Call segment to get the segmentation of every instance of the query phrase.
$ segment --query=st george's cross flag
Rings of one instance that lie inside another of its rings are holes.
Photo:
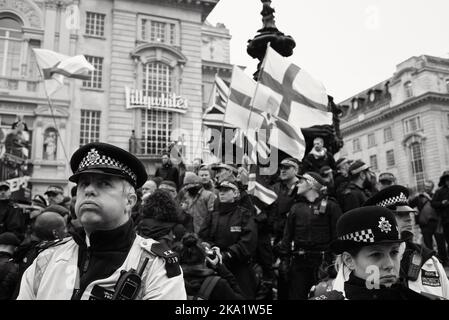
[[[290,62],[285,58],[278,54],[275,50],[268,46],[265,57],[262,64],[259,77],[259,82],[254,97],[253,104],[258,108],[279,118],[298,128],[305,128],[318,125],[332,124],[332,114],[328,109],[328,97],[324,85],[319,81],[314,78],[303,69]]]
[[[89,80],[92,76],[88,73],[95,70],[95,69],[86,59],[83,55],[79,55],[71,57],[46,49],[33,49],[39,67],[42,71],[46,91],[49,97],[64,85],[64,77],[74,78],[78,79]]]

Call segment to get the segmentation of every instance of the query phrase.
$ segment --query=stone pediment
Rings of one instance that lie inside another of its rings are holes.
[[[43,29],[43,15],[42,11],[33,1],[25,0],[0,0],[0,7],[1,11],[5,13],[9,12],[15,14],[21,18],[26,28],[32,28]]]
[[[144,64],[153,60],[164,61],[172,67],[179,65],[184,65],[187,61],[187,57],[176,47],[175,47],[161,43],[142,43],[135,48],[130,54],[132,58],[139,61]]]
[[[36,116],[52,117],[52,116],[60,118],[68,118],[69,116],[69,112],[67,108],[59,106],[53,106],[53,114],[51,111],[50,107],[47,105],[39,105],[34,112]]]

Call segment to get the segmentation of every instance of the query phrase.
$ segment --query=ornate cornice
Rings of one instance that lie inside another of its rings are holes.
[[[432,101],[439,102],[444,102],[449,104],[449,95],[445,94],[429,92],[424,94],[413,99],[408,100],[398,105],[394,106],[390,106],[390,108],[381,113],[370,118],[366,118],[362,121],[360,121],[352,125],[345,127],[342,124],[343,128],[341,130],[343,135],[349,134],[365,128],[387,119],[388,119],[395,115],[403,112],[410,109],[421,106],[423,103]]]
[[[145,43],[138,45],[130,54],[133,59],[135,59],[142,60],[142,56],[146,53],[145,52],[157,50],[162,50],[167,52],[177,60],[178,64],[184,65],[187,61],[187,57],[177,48],[166,44],[160,43]]]
[[[23,21],[25,27],[39,28],[43,28],[43,15],[41,9],[33,2],[29,0],[0,0],[0,10],[3,12],[11,12],[17,14]]]

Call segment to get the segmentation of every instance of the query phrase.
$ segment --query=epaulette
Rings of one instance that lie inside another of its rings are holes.
[[[46,241],[43,241],[36,245],[37,251],[38,254],[43,251],[49,248],[58,246],[68,242],[68,241],[72,239],[71,237],[67,237],[63,239],[58,239]]]
[[[148,251],[150,253],[165,260],[165,268],[167,273],[167,277],[170,278],[177,276],[181,274],[181,268],[179,262],[178,255],[173,251],[166,245],[162,243],[156,242],[148,246],[148,244],[145,240],[141,242],[141,247]]]
[[[318,296],[314,297],[308,300],[345,300],[345,298],[341,291],[332,290],[324,293]]]

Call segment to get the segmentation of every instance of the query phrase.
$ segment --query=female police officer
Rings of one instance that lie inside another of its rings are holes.
[[[60,242],[42,252],[25,272],[22,279],[18,299],[95,299],[99,300],[114,299],[122,300],[131,299],[186,299],[183,277],[175,254],[152,239],[144,239],[135,234],[130,214],[136,200],[135,189],[141,187],[147,178],[144,166],[135,156],[115,146],[103,143],[91,143],[83,146],[74,153],[70,162],[71,168],[74,173],[68,180],[77,183],[77,196],[75,206],[75,212],[83,228],[72,237]]]
[[[351,210],[342,216],[337,223],[337,239],[332,243],[331,248],[334,252],[340,255],[342,265],[340,270],[347,270],[350,274],[341,291],[331,291],[313,299],[316,300],[343,299],[356,300],[426,300],[427,298],[398,283],[401,257],[404,247],[400,238],[397,224],[393,214],[390,210],[380,207],[370,206]]]

